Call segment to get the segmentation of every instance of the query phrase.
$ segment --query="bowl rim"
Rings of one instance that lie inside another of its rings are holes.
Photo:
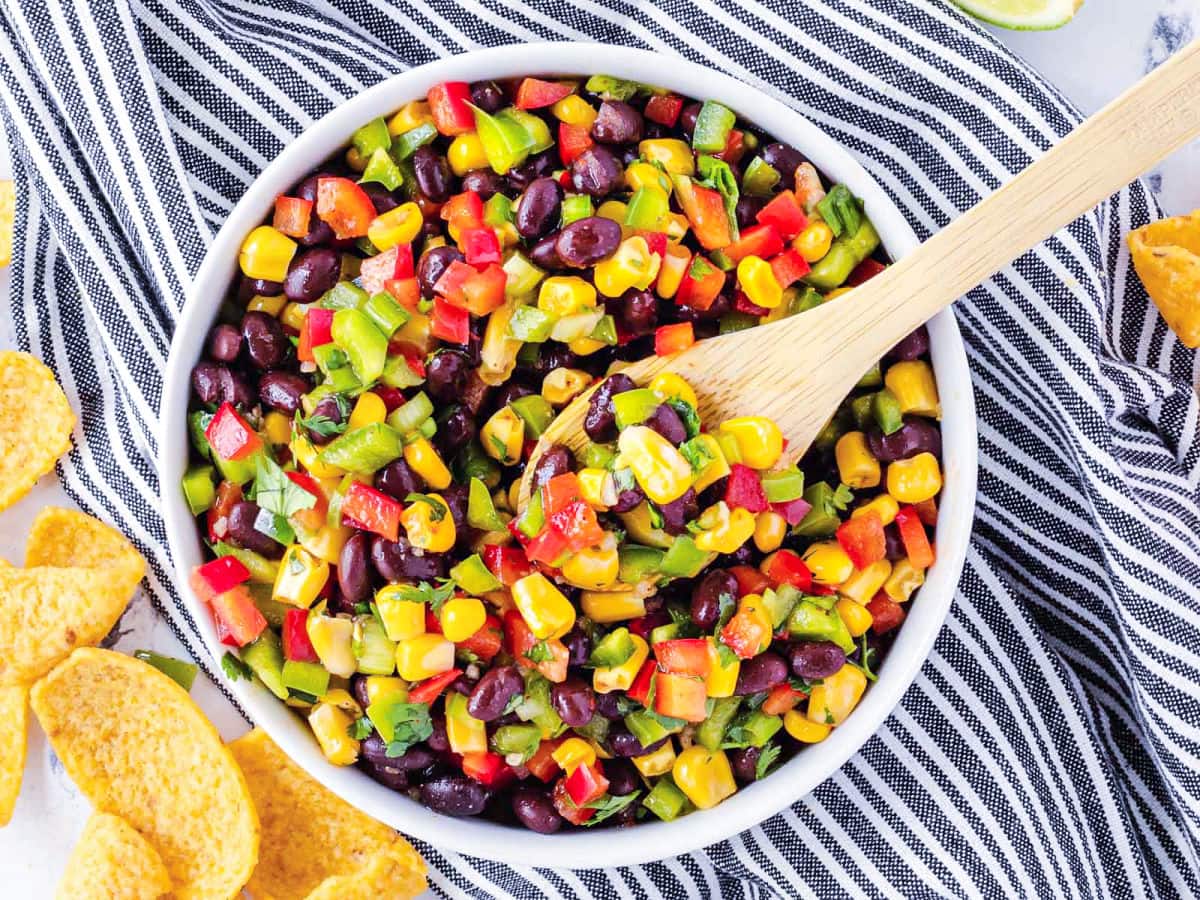
[[[448,817],[379,784],[356,767],[340,768],[327,763],[303,721],[257,681],[231,681],[217,664],[211,668],[251,717],[301,767],[336,794],[381,821],[441,849],[517,865],[587,868],[640,864],[694,851],[749,829],[801,799],[836,772],[882,725],[926,661],[953,599],[969,541],[976,489],[977,437],[974,402],[964,345],[952,312],[944,311],[929,323],[932,356],[944,412],[942,427],[945,482],[937,529],[938,559],[880,671],[888,674],[872,686],[849,719],[820,744],[809,746],[762,781],[746,786],[714,809],[691,813],[678,823],[646,821],[631,829],[605,829],[545,835],[485,820]],[[770,134],[800,149],[825,174],[846,184],[863,199],[890,256],[903,257],[918,245],[917,238],[890,197],[844,148],[801,113],[746,82],[682,58],[646,50],[593,43],[553,42],[495,47],[443,58],[390,77],[336,106],[291,141],[248,187],[207,249],[177,321],[166,372],[159,427],[158,467],[166,531],[178,585],[214,662],[228,649],[218,642],[211,618],[187,587],[189,570],[203,561],[199,534],[178,486],[188,462],[186,419],[191,369],[199,359],[205,336],[233,277],[242,237],[266,218],[276,196],[333,153],[359,125],[422,96],[436,83],[592,70],[667,87],[688,96],[718,99],[756,123],[770,123]]]

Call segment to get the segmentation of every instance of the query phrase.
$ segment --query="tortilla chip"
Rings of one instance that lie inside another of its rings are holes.
[[[13,239],[15,212],[15,193],[13,180],[0,180],[0,268],[10,264],[13,245]]]
[[[24,686],[0,687],[0,827],[6,825],[11,819],[22,781],[26,750],[28,723],[28,689]]]
[[[27,493],[39,479],[53,469],[57,459],[68,451],[75,417],[52,372],[35,357],[20,352],[0,351],[0,510],[7,508]]]
[[[165,862],[177,899],[234,897],[250,877],[258,857],[259,827],[246,781],[213,725],[179,685],[155,668],[132,657],[96,648],[79,648],[31,690],[31,706],[70,778],[99,811],[120,815],[152,844]]]
[[[1191,348],[1200,347],[1200,209],[1188,215],[1164,219],[1144,226],[1129,233],[1128,240],[1133,264],[1147,291],[1167,323],[1185,345]]]
[[[140,554],[120,532],[105,523],[77,510],[53,507],[46,507],[35,519],[27,540],[25,566],[31,568],[38,566],[59,567],[74,567],[117,570],[119,574],[114,576],[129,582],[129,594],[144,577],[145,564]]]
[[[90,817],[70,857],[56,894],[56,900],[156,900],[170,893],[171,883],[166,866],[152,845],[121,817],[97,812]]]
[[[363,868],[352,874],[327,878],[305,900],[387,900],[415,897],[426,889],[427,883],[424,873],[424,863],[416,852],[409,845],[396,843],[391,847],[375,854]]]
[[[247,779],[261,822],[263,837],[259,863],[246,887],[256,900],[303,900],[331,879],[357,875],[383,853],[400,862],[407,872],[394,893],[386,893],[388,898],[414,895],[425,889],[425,863],[401,835],[355,808],[317,782],[292,761],[258,728],[228,745]]]
[[[27,569],[0,569],[0,658],[0,686],[31,683],[49,671],[78,647],[97,643],[106,636],[119,619],[131,596],[133,587],[127,577],[115,577],[110,569],[36,567]]]

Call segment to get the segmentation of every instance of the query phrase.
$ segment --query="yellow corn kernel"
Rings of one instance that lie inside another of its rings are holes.
[[[516,307],[515,301],[510,301],[490,314],[480,349],[481,364],[477,371],[481,380],[488,385],[495,386],[502,384],[508,379],[515,367],[517,355],[524,343],[508,335],[508,327]]]
[[[425,633],[397,642],[396,651],[397,674],[409,683],[421,681],[454,668],[455,646],[442,635]],[[413,604],[423,611],[424,604]]]
[[[610,547],[589,548],[574,553],[562,566],[561,571],[566,581],[576,587],[587,590],[601,591],[611,587],[616,583],[619,569],[619,557],[615,545]]]
[[[736,792],[737,788],[727,756],[723,750],[711,751],[698,743],[680,752],[673,765],[672,772],[675,783],[698,809],[709,809]]]
[[[627,204],[621,201],[613,200],[608,200],[603,203],[597,208],[596,215],[601,218],[605,218],[623,225],[627,210]]]
[[[388,638],[394,641],[403,641],[425,633],[426,607],[424,603],[405,600],[407,585],[389,585],[380,589],[375,595],[375,601],[383,625]]]
[[[248,278],[281,282],[285,280],[290,263],[298,248],[297,243],[272,226],[262,225],[252,230],[242,243],[239,256],[239,263],[243,274]]]
[[[456,527],[448,506],[441,496],[435,493],[426,495],[426,499],[419,500],[408,505],[400,515],[400,521],[405,530],[408,541],[416,548],[436,553],[447,552],[454,546],[457,538]]]
[[[671,181],[660,169],[650,163],[637,161],[631,164],[625,169],[625,183],[632,192],[644,187],[651,186],[659,188],[665,193],[671,191]]]
[[[305,609],[313,604],[327,581],[330,573],[330,567],[327,562],[316,557],[301,546],[297,544],[289,546],[280,564],[272,593],[273,598],[279,602]]]
[[[797,710],[788,710],[784,715],[784,728],[791,737],[803,743],[818,743],[828,737],[832,730],[831,726],[821,723],[813,722]]]
[[[692,148],[683,140],[666,138],[667,139],[649,139],[641,141],[638,148],[642,159],[652,163],[660,163],[669,174],[691,175],[695,172]]]
[[[679,498],[692,486],[693,476],[691,466],[675,446],[647,426],[635,425],[625,429],[619,436],[618,445],[621,456],[632,471],[637,482],[650,500],[661,505]]]
[[[432,336],[432,324],[430,318],[423,314],[410,312],[410,318],[393,336],[392,341],[410,344],[422,354],[430,352],[438,340]]]
[[[774,309],[782,303],[783,291],[769,263],[760,257],[750,255],[742,259],[737,265],[737,277],[738,285],[749,300],[756,305],[769,309]]]
[[[594,622],[605,624],[631,620],[645,615],[645,599],[633,590],[611,591],[585,591],[580,594],[580,604],[585,615]]]
[[[889,494],[900,503],[907,504],[921,503],[936,496],[942,487],[942,477],[938,460],[932,453],[924,452],[909,459],[896,461],[889,464],[887,472],[887,489]]]
[[[571,94],[556,102],[551,107],[551,112],[558,120],[569,125],[585,128],[590,131],[598,115],[598,111],[583,98],[576,94]]]
[[[708,453],[712,460],[695,477],[693,488],[697,494],[720,479],[730,474],[730,467],[725,455],[717,438],[710,434],[701,433],[693,439],[695,443],[703,447]]]
[[[853,290],[853,287],[840,287],[828,292],[825,296],[825,302],[827,302],[837,298]]]
[[[860,431],[851,431],[841,436],[835,446],[835,457],[841,481],[853,489],[871,488],[879,485],[881,478],[881,468],[879,462],[871,453],[865,434]]]
[[[353,532],[351,528],[344,526],[331,526],[327,524],[323,526],[316,532],[310,535],[303,536],[300,541],[302,546],[315,557],[329,564],[334,565],[338,563],[341,551]]]
[[[344,712],[354,720],[360,718],[364,714],[362,708],[357,701],[347,690],[340,688],[328,689],[319,701],[336,707]]]
[[[642,776],[648,778],[663,775],[672,770],[676,757],[673,741],[668,740],[654,752],[633,758],[633,762]]]
[[[454,174],[460,177],[473,170],[489,168],[489,163],[480,138],[475,132],[469,132],[455,137],[447,151],[447,161]]]
[[[366,168],[369,161],[358,149],[357,147],[351,146],[346,152],[344,157],[347,165],[351,170],[357,173],[362,173]]]
[[[428,102],[423,100],[409,102],[392,116],[388,123],[389,133],[394,137],[411,130],[425,123],[433,124],[434,122]]]
[[[839,585],[854,574],[854,566],[850,558],[836,541],[814,543],[806,550],[803,558],[813,575],[814,580],[822,584],[831,585]]]
[[[332,704],[320,702],[309,712],[308,721],[326,759],[334,765],[343,766],[353,765],[357,761],[360,743],[349,735],[348,730],[353,723],[349,715]]]
[[[274,317],[278,317],[281,312],[285,307],[287,303],[286,295],[281,294],[274,296],[267,296],[257,295],[253,296],[247,305],[247,311],[258,311],[263,312]]]
[[[423,215],[418,205],[414,202],[408,202],[378,216],[369,224],[367,237],[380,252],[402,244],[411,243],[419,234],[423,224]]]
[[[617,690],[627,691],[649,655],[649,644],[639,635],[631,634],[630,637],[634,645],[634,653],[621,665],[608,667],[600,666],[593,669],[593,688],[598,693],[607,693]]]
[[[890,496],[886,494],[880,494],[868,502],[854,509],[851,513],[851,518],[857,518],[873,512],[878,514],[883,525],[887,526],[894,521],[899,509],[898,503]]]
[[[552,757],[567,774],[571,773],[581,765],[593,765],[597,758],[594,748],[586,741],[577,737],[571,737],[558,746],[552,753]]]
[[[941,415],[940,400],[936,383],[931,366],[925,360],[898,361],[887,369],[884,377],[885,385],[895,396],[903,413],[920,415],[940,419]]]
[[[281,324],[297,331],[301,330],[307,313],[307,305],[293,302],[289,302],[285,306],[280,316]]]
[[[312,443],[306,434],[297,431],[293,436],[290,444],[290,448],[294,459],[310,474],[316,478],[337,478],[345,474],[344,470],[321,461],[319,457],[320,452]]]
[[[503,465],[511,465],[520,460],[523,449],[525,424],[518,414],[509,407],[505,406],[495,412],[484,425],[480,432],[480,442],[486,454]]]
[[[793,247],[808,263],[814,263],[820,260],[828,253],[833,241],[833,234],[831,229],[824,221],[815,221],[808,225],[793,241]]]
[[[835,725],[841,724],[853,710],[861,698],[866,687],[867,679],[863,672],[855,666],[847,663],[833,675],[825,678],[812,688],[807,709],[807,719],[818,724]]]
[[[610,473],[606,469],[592,468],[583,468],[577,474],[581,498],[600,513],[616,503],[617,497],[615,484]]]
[[[273,411],[266,415],[264,422],[266,435],[270,443],[277,445],[287,445],[290,441],[292,432],[291,425],[291,419],[279,412]]]
[[[648,386],[650,390],[664,400],[676,399],[684,401],[694,408],[698,407],[698,402],[696,394],[687,381],[677,374],[666,372],[658,375],[653,378]]]
[[[693,536],[697,548],[705,552],[726,553],[733,553],[752,537],[755,529],[755,515],[740,506],[731,510],[724,501],[720,501],[704,511],[697,521],[701,530]]]
[[[747,618],[752,618],[759,626],[760,633],[764,635],[763,641],[757,649],[758,654],[769,648],[774,627],[770,611],[766,607],[765,600],[761,595],[752,593],[744,596],[738,601],[737,615]]]
[[[705,679],[706,691],[706,696],[717,698],[733,696],[740,671],[740,660],[735,655],[728,664],[722,662],[722,655],[719,651],[716,639],[710,635],[707,639],[708,645],[708,654],[710,661],[710,670]]]
[[[681,213],[669,212],[660,220],[659,226],[667,235],[669,241],[678,242],[685,237],[690,229],[690,223],[686,216]]]
[[[907,557],[894,563],[891,574],[884,584],[883,589],[889,598],[898,603],[908,602],[914,591],[925,582],[925,570],[915,567]]]
[[[365,687],[368,706],[384,700],[394,699],[400,702],[406,701],[408,697],[409,685],[403,679],[393,676],[384,676],[372,675],[365,678]]]
[[[575,611],[573,605],[559,589],[539,571],[518,580],[511,588],[514,604],[533,634],[540,639],[559,638],[566,634],[575,623]]]
[[[564,367],[559,367],[554,369],[545,376],[542,384],[541,393],[544,399],[553,406],[564,406],[586,389],[592,380],[590,373],[579,369],[572,369]]]
[[[873,621],[873,616],[864,606],[854,600],[847,597],[840,597],[836,603],[836,609],[851,636],[856,638],[866,633]]]
[[[780,548],[787,533],[788,525],[783,516],[771,510],[767,510],[757,514],[753,538],[756,548],[764,553],[769,553]]]
[[[332,674],[344,678],[348,678],[357,672],[357,661],[353,652],[353,642],[354,624],[352,620],[324,615],[322,604],[309,613],[305,623],[306,633],[323,666]]]
[[[423,479],[427,485],[435,490],[442,490],[450,486],[451,474],[433,445],[426,438],[422,437],[404,446],[404,458],[413,471]]]
[[[838,587],[838,592],[843,596],[863,605],[868,604],[871,600],[882,588],[892,571],[892,563],[885,559],[876,561],[857,571]]]
[[[648,504],[643,502],[629,512],[617,514],[633,542],[647,546],[662,549],[669,549],[673,542],[674,538],[668,535],[660,528],[656,528],[651,522]]]
[[[737,448],[740,462],[757,470],[767,470],[776,464],[782,455],[783,449],[783,436],[778,426],[770,419],[759,416],[747,416],[730,419],[720,424],[717,432],[732,438]]]
[[[624,239],[614,254],[596,264],[593,270],[595,289],[604,296],[612,298],[619,297],[632,288],[644,290],[652,284],[661,266],[661,256],[651,253],[646,239],[638,234]]]
[[[486,724],[470,715],[468,708],[468,700],[464,695],[453,692],[447,695],[445,705],[446,713],[445,720],[447,740],[453,753],[462,754],[487,752],[488,746]]]
[[[483,603],[475,597],[451,598],[444,603],[440,613],[440,622],[445,638],[454,643],[459,643],[468,639],[484,626],[487,614]]]
[[[360,395],[356,401],[348,422],[347,430],[351,431],[372,424],[384,422],[387,415],[386,405],[379,395],[368,391]]]
[[[577,356],[588,356],[608,346],[603,342],[585,337],[570,340],[567,345],[569,350]]]
[[[578,276],[552,276],[542,281],[539,291],[537,306],[541,310],[561,318],[594,308],[596,304],[596,288]]]

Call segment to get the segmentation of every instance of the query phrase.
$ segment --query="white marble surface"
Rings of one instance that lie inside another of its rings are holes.
[[[998,36],[1031,63],[1086,113],[1112,99],[1172,50],[1200,32],[1200,0],[1088,0],[1075,21],[1059,32],[1017,34],[996,30]],[[0,894],[9,900],[38,900],[52,896],[55,882],[90,809],[61,774],[53,771],[45,739],[34,724],[31,732],[23,789],[12,823],[0,832]],[[1167,213],[1180,213],[1200,207],[1200,144],[1179,152],[1151,174],[1151,181]],[[0,533],[0,557],[18,562],[23,558],[24,535],[37,511],[47,504],[71,505],[54,476],[48,476],[25,500],[4,513]],[[122,621],[123,634],[117,646],[127,651],[143,647],[178,656],[178,644],[145,603],[135,601],[133,612]],[[195,696],[228,738],[243,727],[222,702],[218,693],[198,679]],[[14,345],[8,317],[0,319],[0,349]],[[0,269],[0,297],[8,296],[9,274]],[[0,146],[0,178],[8,174],[8,159]]]

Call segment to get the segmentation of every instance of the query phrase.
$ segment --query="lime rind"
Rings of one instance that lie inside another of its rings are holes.
[[[987,23],[1011,30],[1053,30],[1070,22],[1084,0],[950,0],[957,6],[974,17]]]

